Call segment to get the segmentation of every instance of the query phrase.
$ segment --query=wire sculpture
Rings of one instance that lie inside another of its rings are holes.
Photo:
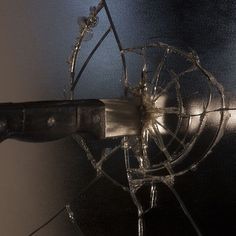
[[[135,100],[139,106],[141,129],[138,135],[122,137],[120,143],[112,149],[104,148],[100,159],[95,158],[87,144],[86,140],[77,134],[73,135],[74,140],[81,146],[96,172],[96,177],[81,193],[86,191],[102,176],[129,193],[138,211],[138,235],[143,236],[145,232],[143,217],[150,210],[157,207],[157,194],[158,184],[165,184],[173,194],[198,235],[202,235],[199,229],[174,187],[175,178],[197,168],[201,162],[205,159],[222,137],[230,114],[226,103],[224,89],[221,84],[217,82],[213,75],[202,66],[195,51],[185,51],[161,42],[153,42],[142,46],[131,48],[124,48],[121,43],[108,7],[105,0],[101,0],[96,7],[91,7],[88,17],[79,18],[80,31],[69,60],[70,84],[66,95],[70,100],[75,100],[75,90],[86,67],[97,50],[109,34],[113,34],[119,50],[123,69],[123,76],[122,81],[125,98]],[[109,26],[90,53],[78,72],[76,73],[78,57],[83,43],[91,38],[93,33],[93,28],[97,26],[100,12],[105,13],[109,22]],[[119,150],[123,150],[127,176],[128,186],[123,185],[113,178],[104,170],[103,165]],[[140,58],[143,62],[140,71],[140,79],[134,85],[128,75],[127,58],[130,54]],[[72,223],[76,225],[76,220],[68,203],[43,225],[29,235],[33,235],[49,223],[62,212],[66,211]],[[149,188],[150,196],[148,207],[142,205],[138,193],[144,186]],[[199,144],[203,145],[202,137],[208,128],[213,118],[217,128],[212,132],[207,142],[204,141],[204,148],[199,151]],[[195,110],[187,103],[192,95],[196,96],[202,105]],[[190,91],[185,90],[187,83],[193,83],[196,87]]]

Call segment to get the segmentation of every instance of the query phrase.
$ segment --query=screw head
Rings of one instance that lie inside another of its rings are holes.
[[[48,118],[47,123],[49,127],[51,127],[55,126],[56,122],[55,118],[52,116]]]
[[[6,124],[7,126],[6,121],[2,120],[1,120],[0,121],[0,132],[3,132],[6,128]]]

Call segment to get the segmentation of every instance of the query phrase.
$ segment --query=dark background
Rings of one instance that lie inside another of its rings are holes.
[[[66,62],[78,30],[77,17],[87,15],[90,5],[96,5],[97,1],[45,1],[35,1],[23,0],[18,2],[2,0],[0,10],[1,35],[0,40],[1,102],[11,102],[57,99],[63,99],[63,90],[68,81]],[[81,188],[86,185],[95,174],[91,169],[79,147],[70,137],[63,140],[46,144],[31,144],[8,140],[0,145],[0,181],[0,236],[27,235],[78,194]],[[152,1],[137,0],[133,1],[107,1],[122,42],[125,47],[141,45],[153,37],[171,44],[188,46],[197,51],[203,65],[212,72],[228,93],[233,107],[236,82],[235,78],[236,70],[235,60],[236,6],[235,1],[174,1],[162,0]],[[236,217],[236,200],[235,180],[236,176],[235,113],[232,113],[227,132],[212,153],[196,172],[177,178],[175,186],[204,235],[233,235],[236,231],[235,221]],[[136,235],[136,211],[128,195],[104,180],[102,180],[86,194],[79,197],[73,207],[84,235]],[[122,93],[120,84],[121,70],[118,54],[113,38],[109,37],[96,55],[81,81],[81,85],[77,93],[79,98],[104,97],[119,97]],[[194,235],[194,232],[171,194],[163,188],[160,192],[159,208],[147,217],[147,224],[150,228],[149,235]],[[61,215],[37,235],[77,235],[65,215]],[[122,161],[114,161],[114,171],[118,176],[122,168]],[[96,29],[98,35],[104,28],[105,17],[100,16],[100,24]],[[86,55],[93,42],[87,42],[82,52],[82,56]]]

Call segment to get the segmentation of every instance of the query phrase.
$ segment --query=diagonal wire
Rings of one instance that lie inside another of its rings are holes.
[[[127,95],[128,83],[128,78],[127,69],[126,60],[125,56],[123,52],[123,47],[121,43],[120,39],[116,30],[116,28],[113,22],[112,15],[111,17],[110,11],[105,0],[103,0],[103,5],[107,16],[110,23],[110,25],[112,29],[116,42],[119,49],[122,63],[124,75],[124,82],[125,90],[125,95]]]
[[[77,76],[76,77],[76,78],[71,87],[71,91],[73,91],[75,88],[79,80],[80,79],[83,72],[87,66],[92,57],[102,43],[108,35],[110,33],[111,29],[111,27],[108,28],[108,29],[102,36],[91,52],[84,63],[79,72]]]
[[[34,235],[42,229],[44,228],[55,219],[63,212],[66,210],[66,205],[69,205],[67,204],[61,208],[50,218],[44,223],[41,225],[36,229],[29,234],[28,235],[28,236],[32,236]],[[84,193],[93,185],[99,180],[101,176],[96,176],[85,188],[81,190],[76,198],[72,199],[72,201],[70,201],[70,206],[77,198],[77,197]]]
[[[184,213],[195,230],[198,236],[202,236],[202,232],[201,234],[200,230],[196,224],[187,208],[184,203],[180,196],[173,186],[165,182],[164,182],[166,186],[170,189],[173,194],[178,202]]]
[[[166,133],[168,133],[177,141],[178,141],[179,144],[185,148],[185,145],[173,132],[164,125],[158,121],[156,120],[155,122],[160,126],[168,132]],[[156,127],[156,124],[153,125]]]

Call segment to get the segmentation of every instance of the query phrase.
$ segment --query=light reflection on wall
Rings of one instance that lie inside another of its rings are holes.
[[[203,112],[203,109],[199,103],[195,101],[191,101],[190,104],[189,114],[196,115],[198,116],[195,116],[191,117],[189,125],[189,132],[194,132],[198,128],[200,121],[200,114],[204,113]],[[227,109],[229,113],[229,120],[228,118],[226,129],[232,131],[236,130],[236,112],[235,107],[236,109],[236,105],[235,101],[232,100],[228,106],[226,106]],[[208,122],[211,123],[212,126],[217,126],[219,125],[220,117],[220,111],[214,111],[216,112],[212,112],[208,113],[207,118]],[[221,106],[217,105],[217,101],[212,100],[214,101],[211,102],[215,105],[209,108],[208,111],[214,110],[220,108],[220,107]]]
[[[229,108],[232,108],[232,110],[230,110],[229,109],[230,117],[227,124],[227,129],[229,129],[231,131],[236,131],[236,109],[235,111],[236,106],[236,102],[234,101],[233,100],[229,106]]]
[[[162,95],[164,96],[160,96],[155,103],[155,106],[158,108],[164,108],[166,103],[167,98],[166,95]],[[159,116],[156,118],[158,122],[164,125],[165,123],[165,121],[164,116]],[[157,124],[157,126],[161,134],[166,134],[167,132],[161,125]]]
[[[199,127],[201,117],[197,115],[200,114],[204,111],[203,110],[198,103],[194,102],[192,102],[190,106],[189,113],[190,114],[195,115],[197,116],[194,116],[190,117],[189,124],[189,132],[192,133],[196,132],[196,131]]]

